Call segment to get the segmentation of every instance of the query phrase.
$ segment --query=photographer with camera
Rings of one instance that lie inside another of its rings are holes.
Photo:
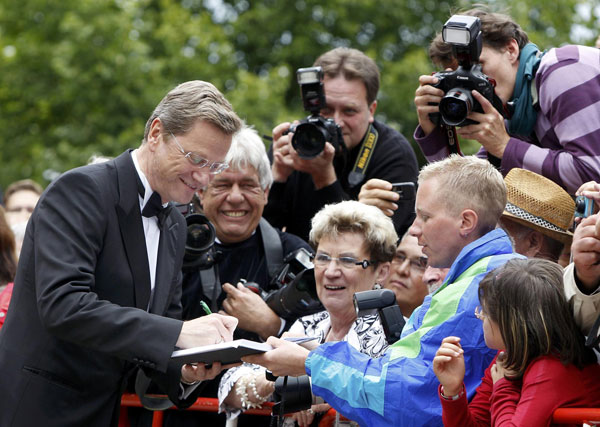
[[[591,47],[568,45],[542,52],[529,40],[527,34],[509,16],[478,9],[473,9],[461,15],[455,15],[446,24],[444,31],[446,43],[451,43],[460,68],[455,71],[421,76],[415,98],[419,122],[414,137],[429,161],[438,160],[456,151],[448,134],[453,126],[462,126],[456,131],[461,137],[478,141],[483,146],[477,156],[492,155],[504,176],[512,167],[527,169],[549,178],[573,194],[583,182],[600,179],[599,167],[600,151],[596,143],[600,137],[600,86],[596,78],[600,73],[600,51]],[[477,68],[468,68],[467,64],[479,65],[487,83],[479,87],[480,79],[475,78]],[[473,26],[464,25],[466,18],[477,18],[481,26],[480,36]],[[443,118],[446,129],[434,122],[438,112],[451,117]],[[451,120],[453,113],[476,123]],[[493,88],[502,105],[498,105],[489,88]],[[458,24],[462,26],[462,31],[467,37],[457,35]],[[460,38],[472,42],[467,46]],[[476,48],[482,44],[479,56]]]
[[[289,123],[282,123],[274,128],[271,150],[274,181],[264,215],[273,225],[307,239],[310,228],[310,220],[324,205],[350,199],[357,200],[361,185],[372,178],[377,178],[392,182],[415,182],[418,170],[415,153],[407,140],[396,131],[376,120],[374,116],[377,105],[376,99],[379,88],[379,70],[374,61],[358,50],[347,48],[336,48],[321,55],[314,63],[314,67],[321,67],[321,72],[304,69],[297,70],[305,108],[313,114],[296,126]],[[397,232],[403,235],[414,217],[414,207],[411,201],[400,201],[393,217]],[[322,141],[324,133],[329,137],[324,144],[317,143]],[[324,123],[332,118],[333,126]]]

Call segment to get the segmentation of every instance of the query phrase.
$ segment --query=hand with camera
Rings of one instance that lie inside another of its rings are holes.
[[[505,149],[510,139],[505,127],[504,118],[488,99],[475,90],[472,93],[474,99],[479,102],[483,110],[483,113],[473,111],[466,117],[478,123],[471,124],[464,126],[457,130],[458,135],[464,138],[477,140],[486,150],[490,154],[502,160]]]
[[[275,312],[269,308],[261,296],[239,282],[236,287],[226,282],[222,287],[227,296],[222,305],[225,313],[238,319],[238,328],[259,334],[261,338],[265,340],[272,335],[278,335],[281,324],[281,320]]]
[[[381,179],[374,178],[367,181],[361,188],[358,197],[358,201],[365,204],[376,206],[387,216],[392,217],[394,213],[398,208],[397,202],[400,198],[398,192],[393,191],[393,187],[392,183]]]
[[[273,154],[272,174],[275,182],[286,182],[287,180],[294,170],[294,161],[291,155],[292,146],[291,145],[291,140],[294,134],[289,132],[289,129],[292,123],[285,122],[276,126],[272,131],[273,141],[271,149]]]
[[[575,196],[582,196],[593,201],[594,202],[593,213],[598,213],[600,205],[600,184],[594,181],[590,181],[581,185],[577,191],[575,192]]]
[[[431,114],[439,113],[439,104],[444,95],[444,91],[434,85],[438,84],[440,80],[436,77],[431,75],[421,75],[419,78],[419,86],[416,91],[414,101],[417,112],[419,124],[425,136],[428,135],[439,126],[431,120]]]
[[[325,187],[334,183],[337,179],[333,165],[333,159],[335,156],[335,149],[330,142],[326,142],[321,152],[315,156],[310,158],[300,156],[292,144],[294,125],[299,122],[295,122],[293,126],[288,123],[283,123],[274,128],[273,133],[273,163],[272,170],[275,182],[285,182],[294,170],[310,174],[316,189]]]
[[[600,230],[598,230],[600,223],[598,220],[600,216],[597,214],[583,218],[575,230],[571,250],[573,262],[575,266],[575,274],[581,291],[587,294],[591,293],[598,287],[600,274]]]

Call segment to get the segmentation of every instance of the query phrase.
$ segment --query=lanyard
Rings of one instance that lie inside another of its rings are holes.
[[[361,145],[359,153],[354,166],[348,177],[348,182],[351,188],[361,184],[364,180],[366,171],[370,161],[378,139],[378,133],[371,122]]]

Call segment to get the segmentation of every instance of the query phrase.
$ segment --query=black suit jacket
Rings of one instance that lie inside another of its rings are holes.
[[[116,426],[120,399],[127,376],[138,367],[144,368],[176,403],[186,407],[196,399],[194,394],[184,401],[178,400],[180,368],[168,363],[182,326],[180,319],[181,269],[186,234],[185,219],[174,208],[161,228],[154,296],[147,313],[150,294],[150,276],[138,197],[136,172],[129,151],[110,162],[78,168],[64,174],[51,184],[40,199],[27,227],[10,307],[5,324],[0,333],[0,426]]]

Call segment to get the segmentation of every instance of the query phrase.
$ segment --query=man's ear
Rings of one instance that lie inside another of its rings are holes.
[[[460,235],[464,237],[468,236],[476,232],[479,224],[479,220],[478,215],[474,210],[470,209],[466,209],[461,212],[461,216],[460,218],[461,222],[460,227]]]
[[[149,132],[147,137],[147,141],[149,145],[150,150],[153,151],[155,150],[162,133],[162,123],[158,117],[152,121]]]
[[[372,123],[374,120],[374,116],[377,106],[377,100],[374,100],[369,107],[370,116],[369,121],[369,123]]]

